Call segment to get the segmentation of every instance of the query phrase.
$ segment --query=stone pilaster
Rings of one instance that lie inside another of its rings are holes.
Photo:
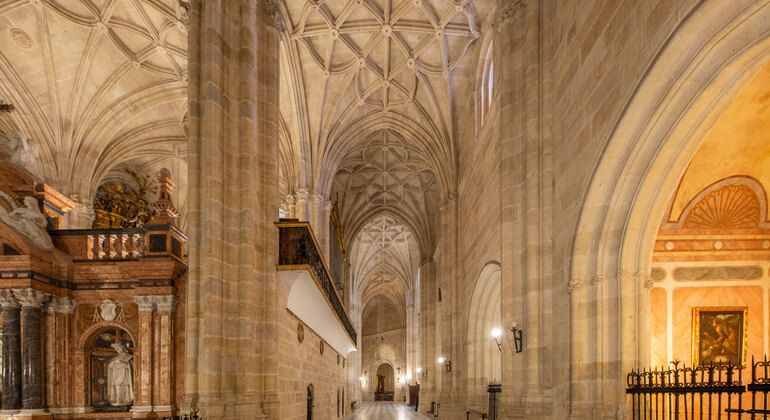
[[[154,357],[155,393],[153,400],[154,411],[171,411],[174,394],[174,365],[173,361],[174,349],[174,317],[177,300],[172,294],[164,296],[154,296],[156,310],[154,314],[153,324],[155,335]]]
[[[135,296],[134,301],[138,307],[138,326],[137,349],[134,359],[134,370],[138,387],[134,393],[134,402],[132,410],[138,412],[145,412],[152,411],[153,399],[152,391],[156,385],[156,381],[153,374],[154,336],[153,325],[153,313],[155,310],[155,296]]]
[[[46,376],[51,379],[45,380],[46,392],[46,404],[49,408],[66,407],[74,404],[73,397],[74,385],[71,381],[74,376],[74,364],[71,358],[70,348],[71,326],[77,303],[73,298],[55,296],[46,304],[45,351],[45,364]]]
[[[17,410],[22,408],[22,364],[20,310],[20,304],[10,289],[1,289],[0,294],[0,305],[2,305],[3,320],[2,349],[2,384],[3,388],[2,405],[3,410]]]
[[[26,410],[43,409],[43,379],[44,375],[42,354],[43,350],[41,341],[42,303],[49,299],[50,295],[31,289],[14,289],[13,292],[21,305],[22,339],[22,408]]]

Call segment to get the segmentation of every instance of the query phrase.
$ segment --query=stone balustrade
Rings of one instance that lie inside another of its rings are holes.
[[[146,225],[139,228],[67,230],[55,230],[49,232],[56,246],[72,256],[75,261],[129,260],[147,256],[170,256],[180,261],[184,259],[184,245],[186,238],[179,230],[170,225]]]

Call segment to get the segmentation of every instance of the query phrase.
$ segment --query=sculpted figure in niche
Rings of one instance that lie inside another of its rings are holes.
[[[20,131],[16,130],[10,130],[6,139],[0,139],[5,141],[0,141],[0,150],[6,153],[10,156],[10,160],[17,165],[25,169],[36,178],[42,179],[36,168],[36,162],[39,155],[39,151],[37,145],[30,139],[26,139]]]
[[[11,205],[12,211],[9,213],[0,205],[0,221],[6,224],[28,238],[37,246],[43,250],[52,250],[53,246],[50,237],[46,231],[47,222],[45,217],[39,209],[37,199],[31,196],[24,197],[25,206],[21,207],[17,205],[14,199],[4,192],[0,191],[0,197],[4,198]]]
[[[110,346],[117,351],[118,355],[111,360],[108,367],[108,399],[111,406],[124,406],[131,405],[134,399],[133,386],[133,355],[128,352],[121,343],[114,343]]]

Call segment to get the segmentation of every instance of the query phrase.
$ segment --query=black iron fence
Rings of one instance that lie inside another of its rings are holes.
[[[768,393],[770,393],[769,363],[766,356],[760,361],[755,361],[753,357],[747,373],[741,366],[722,364],[710,364],[693,368],[677,361],[670,363],[671,369],[662,368],[629,373],[627,377],[627,387],[626,392],[631,400],[632,419],[684,419],[770,419],[770,410],[768,410]],[[750,375],[750,383],[744,383],[744,377]]]

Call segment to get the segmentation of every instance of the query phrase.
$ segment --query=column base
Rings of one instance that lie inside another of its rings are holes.
[[[56,408],[50,408],[49,411],[53,414],[80,414],[91,413],[95,411],[93,407],[60,407]]]
[[[17,419],[22,418],[32,420],[41,420],[52,419],[53,417],[52,413],[45,409],[21,409],[19,410],[0,410],[0,419],[4,420],[7,419]]]
[[[153,406],[139,406],[133,405],[129,410],[130,412],[135,413],[148,413],[153,411]]]

